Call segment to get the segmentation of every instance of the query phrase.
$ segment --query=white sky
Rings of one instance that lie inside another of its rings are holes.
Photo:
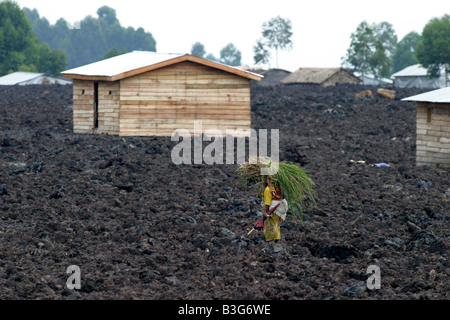
[[[46,17],[52,25],[61,17],[71,23],[79,21],[89,15],[97,17],[96,10],[105,4],[114,9],[122,26],[142,27],[146,31],[151,33],[156,40],[158,52],[169,53],[190,53],[192,45],[196,42],[202,42],[207,52],[219,58],[221,49],[231,42],[242,54],[241,64],[253,65],[253,47],[257,39],[261,37],[261,28],[263,23],[278,15],[291,21],[293,26],[293,49],[289,51],[280,51],[278,68],[294,71],[301,67],[339,67],[349,45],[351,33],[355,31],[360,22],[365,20],[370,23],[388,22],[392,24],[399,40],[409,32],[415,31],[420,34],[429,20],[436,17],[440,18],[445,14],[450,14],[450,0],[379,0],[375,1],[357,0],[230,0],[219,1],[215,0],[64,0],[16,0],[20,7],[36,8],[41,17]],[[269,66],[276,67],[275,58]]]

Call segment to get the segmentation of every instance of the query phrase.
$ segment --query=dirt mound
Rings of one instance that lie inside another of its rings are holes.
[[[72,86],[0,86],[0,299],[329,299],[446,299],[450,297],[448,252],[449,234],[450,172],[444,170],[415,166],[415,106],[399,99],[417,93],[411,90],[397,92],[394,100],[375,95],[371,98],[355,98],[355,94],[371,87],[355,86],[320,87],[296,86],[253,87],[252,96],[252,122],[255,129],[280,129],[280,160],[293,161],[307,169],[316,184],[317,207],[305,214],[303,224],[290,217],[282,224],[282,244],[267,246],[260,232],[247,233],[258,218],[260,203],[254,188],[243,189],[236,175],[237,165],[173,165],[170,152],[176,143],[169,138],[80,135],[72,134]],[[81,273],[81,290],[71,290],[66,287],[67,267],[79,265]],[[370,265],[379,266],[381,273],[381,289],[369,290],[366,285]],[[372,166],[383,162],[389,166]]]

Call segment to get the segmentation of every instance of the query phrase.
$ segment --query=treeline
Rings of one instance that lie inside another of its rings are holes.
[[[0,76],[17,71],[39,72],[57,76],[66,69],[72,68],[95,62],[102,59],[135,50],[156,51],[156,42],[151,33],[145,31],[141,28],[135,29],[131,27],[126,28],[122,26],[117,18],[115,10],[107,6],[103,6],[97,10],[97,17],[88,16],[78,23],[72,25],[62,18],[53,25],[44,17],[40,17],[38,11],[26,8],[22,9],[13,1],[8,0],[0,2]]]
[[[24,12],[20,9],[16,3],[9,1],[0,2],[0,76],[17,71],[40,72],[56,75],[62,71],[66,65],[66,55],[62,50],[56,49],[51,50],[49,46],[45,43],[41,43],[34,33],[28,20]]]
[[[409,33],[399,41],[392,25],[388,22],[374,23],[369,23],[365,20],[359,24],[355,32],[351,33],[351,44],[347,51],[346,56],[342,58],[342,65],[352,71],[364,74],[372,74],[377,78],[390,77],[390,75],[408,66],[416,64],[420,64],[426,68],[431,76],[436,76],[443,67],[448,73],[450,70],[450,15],[445,15],[441,18],[433,18],[426,24],[421,34],[413,31]]]
[[[97,10],[97,17],[88,16],[78,23],[73,25],[61,18],[52,26],[45,17],[40,17],[36,9],[32,10],[24,8],[26,14],[36,35],[42,43],[47,43],[51,49],[59,48],[67,54],[67,68],[72,68],[95,62],[106,57],[135,50],[156,51],[156,42],[151,33],[147,32],[142,28],[135,29],[131,27],[126,28],[122,26],[117,18],[115,10],[107,6],[103,6]]]

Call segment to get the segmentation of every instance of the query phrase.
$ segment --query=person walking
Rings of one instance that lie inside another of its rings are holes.
[[[281,196],[281,190],[273,185],[273,184],[271,179],[269,175],[266,179],[266,187],[263,194],[263,219],[264,223],[263,228],[264,235],[267,242],[272,242],[279,243],[281,240],[281,223],[285,218],[285,214],[279,213],[277,209],[270,215],[268,215],[269,211],[275,205],[279,204],[283,200]]]

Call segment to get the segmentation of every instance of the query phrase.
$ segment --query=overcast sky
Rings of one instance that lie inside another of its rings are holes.
[[[106,5],[116,10],[117,16],[122,26],[142,27],[146,31],[151,33],[156,40],[158,52],[173,53],[190,53],[192,45],[196,42],[202,42],[207,52],[220,58],[220,50],[228,44],[233,43],[242,54],[241,64],[253,65],[253,46],[261,36],[262,23],[276,16],[291,20],[293,27],[293,49],[289,51],[281,51],[279,57],[279,68],[294,71],[301,67],[339,67],[349,45],[351,33],[355,31],[360,22],[379,23],[385,21],[392,24],[399,40],[409,32],[415,31],[420,34],[429,20],[435,17],[440,18],[445,14],[450,14],[450,0],[379,0],[375,1],[353,0],[230,0],[223,1],[208,0],[74,0],[16,0],[20,7],[36,8],[41,16],[46,17],[52,25],[61,17],[73,24],[89,15],[97,17],[96,12],[101,6]],[[277,67],[274,58],[269,67]]]

